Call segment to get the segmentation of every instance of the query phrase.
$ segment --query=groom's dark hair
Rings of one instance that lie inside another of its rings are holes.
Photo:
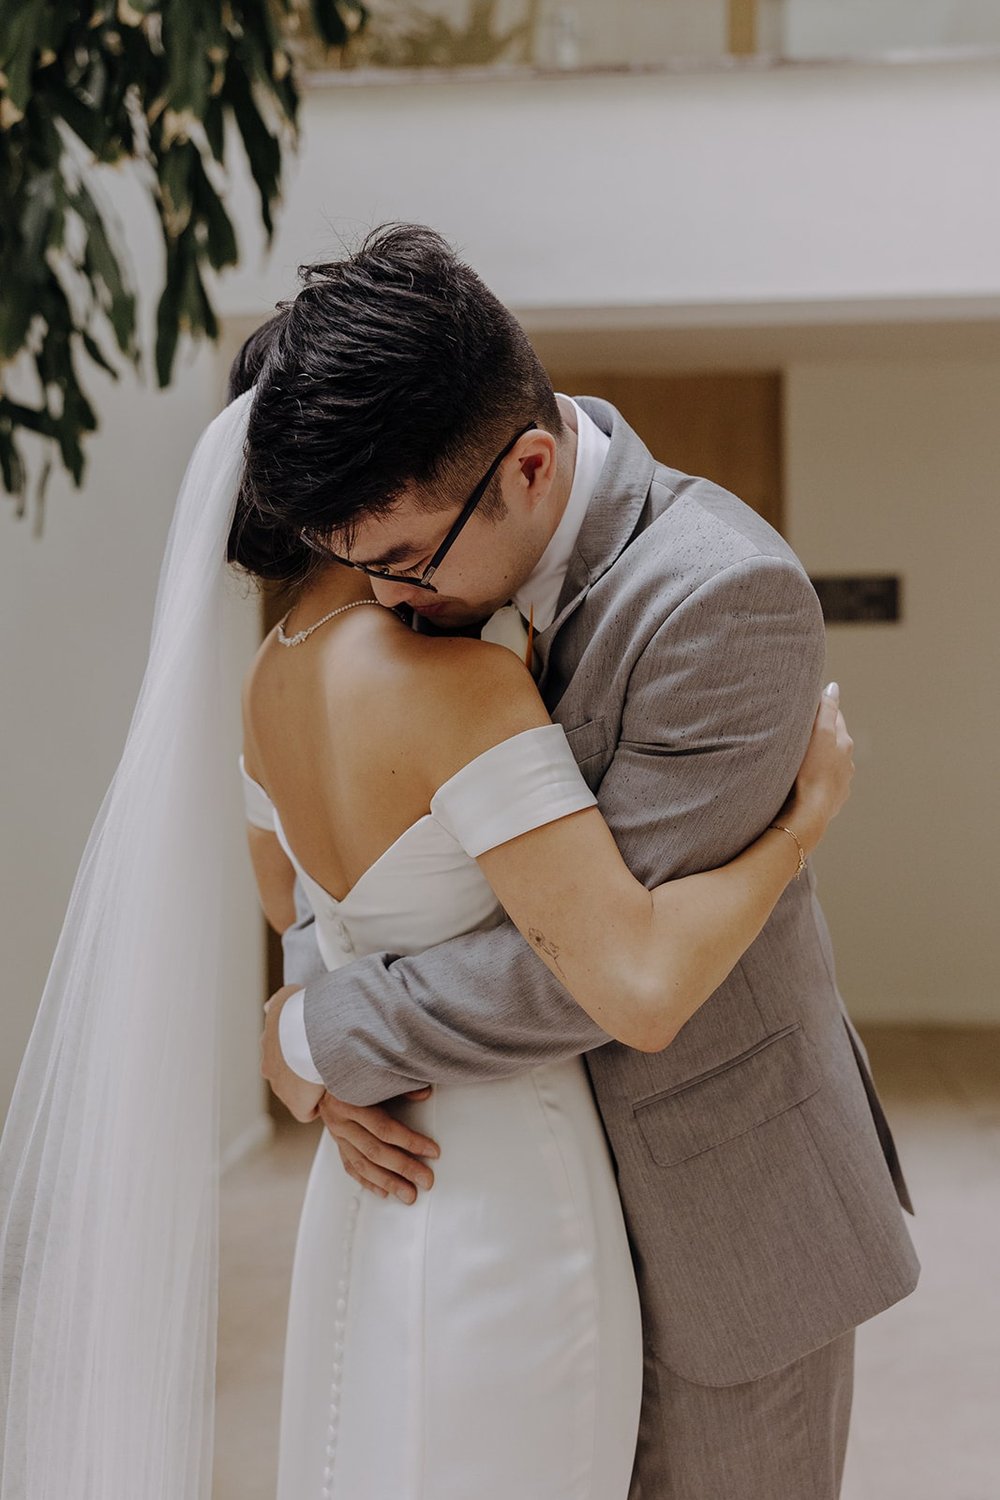
[[[335,537],[344,551],[360,518],[388,513],[406,489],[414,490],[429,510],[456,506],[519,427],[534,420],[558,437],[564,427],[551,384],[521,325],[438,233],[424,226],[393,223],[376,229],[344,260],[299,267],[303,285],[293,302],[284,305],[269,341],[249,422],[244,477],[249,499],[263,511],[313,541]],[[496,482],[482,502],[484,516],[503,514]]]

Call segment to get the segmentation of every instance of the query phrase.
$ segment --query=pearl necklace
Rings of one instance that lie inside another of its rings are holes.
[[[278,639],[283,646],[291,647],[302,643],[317,629],[329,620],[354,608],[366,605],[378,605],[378,601],[373,599],[364,599],[336,608],[309,627],[290,636],[285,635],[283,627],[291,612],[290,609],[278,624]]]

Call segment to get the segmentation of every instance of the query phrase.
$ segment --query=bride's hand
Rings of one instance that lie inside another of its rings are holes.
[[[830,822],[847,801],[854,772],[853,743],[839,705],[839,686],[832,682],[823,692],[810,740],[790,801],[780,818],[795,830],[807,853],[811,851],[821,840]]]

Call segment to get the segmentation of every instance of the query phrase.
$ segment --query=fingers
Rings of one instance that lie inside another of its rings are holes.
[[[338,1128],[338,1139],[349,1144],[374,1167],[417,1188],[428,1190],[433,1186],[434,1176],[431,1169],[426,1163],[402,1150],[387,1144],[372,1134],[356,1121],[343,1121]]]
[[[439,1158],[440,1152],[437,1143],[430,1138],[414,1130],[385,1109],[377,1106],[349,1106],[327,1094],[321,1104],[321,1112],[330,1125],[345,1121],[355,1121],[376,1139],[416,1157]]]
[[[361,1165],[361,1160],[348,1148],[341,1146],[340,1153],[342,1164],[346,1173],[363,1187],[381,1199],[386,1199],[390,1195],[385,1188],[368,1179]]]
[[[346,1139],[338,1139],[337,1143],[345,1170],[364,1187],[383,1197],[393,1196],[403,1203],[410,1205],[416,1201],[417,1191],[413,1184],[404,1177],[373,1161]]]
[[[346,1171],[364,1186],[385,1195],[391,1194],[407,1204],[415,1202],[418,1188],[429,1190],[434,1184],[434,1173],[420,1157],[439,1157],[437,1143],[397,1120],[388,1110],[375,1106],[371,1107],[349,1106],[325,1092],[317,1110],[337,1144]]]
[[[835,683],[824,689],[816,715],[816,727],[821,730],[835,731],[840,713],[839,702],[839,689]],[[836,694],[830,691],[836,688]]]
[[[363,1111],[359,1110],[353,1116],[365,1129],[379,1140],[396,1147],[415,1157],[427,1157],[435,1159],[440,1155],[439,1147],[432,1139],[414,1130],[385,1110],[375,1107]]]
[[[840,704],[840,688],[832,681],[823,691],[817,709],[812,735],[796,781],[795,795],[813,801],[821,811],[824,829],[847,801],[854,772],[853,754],[854,746]]]

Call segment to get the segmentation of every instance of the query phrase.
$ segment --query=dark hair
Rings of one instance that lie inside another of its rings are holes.
[[[247,391],[256,383],[287,314],[288,303],[279,305],[275,313],[248,336],[239,349],[231,364],[228,375],[226,400],[228,404]]]
[[[303,541],[297,528],[273,512],[258,506],[255,492],[244,471],[227,542],[227,561],[261,580],[291,587],[302,583],[323,564],[315,550]],[[280,304],[277,312],[245,340],[231,364],[227,382],[227,405],[260,381],[285,323],[289,304]]]
[[[429,509],[456,505],[520,425],[535,420],[558,437],[564,427],[551,384],[521,325],[435,231],[419,225],[392,224],[374,230],[353,254],[340,261],[299,267],[302,286],[294,301],[284,307],[262,365],[247,437],[245,484],[255,506],[317,547],[331,536],[347,547],[361,516],[386,514],[410,485]],[[483,500],[483,515],[503,514],[498,482]]]

